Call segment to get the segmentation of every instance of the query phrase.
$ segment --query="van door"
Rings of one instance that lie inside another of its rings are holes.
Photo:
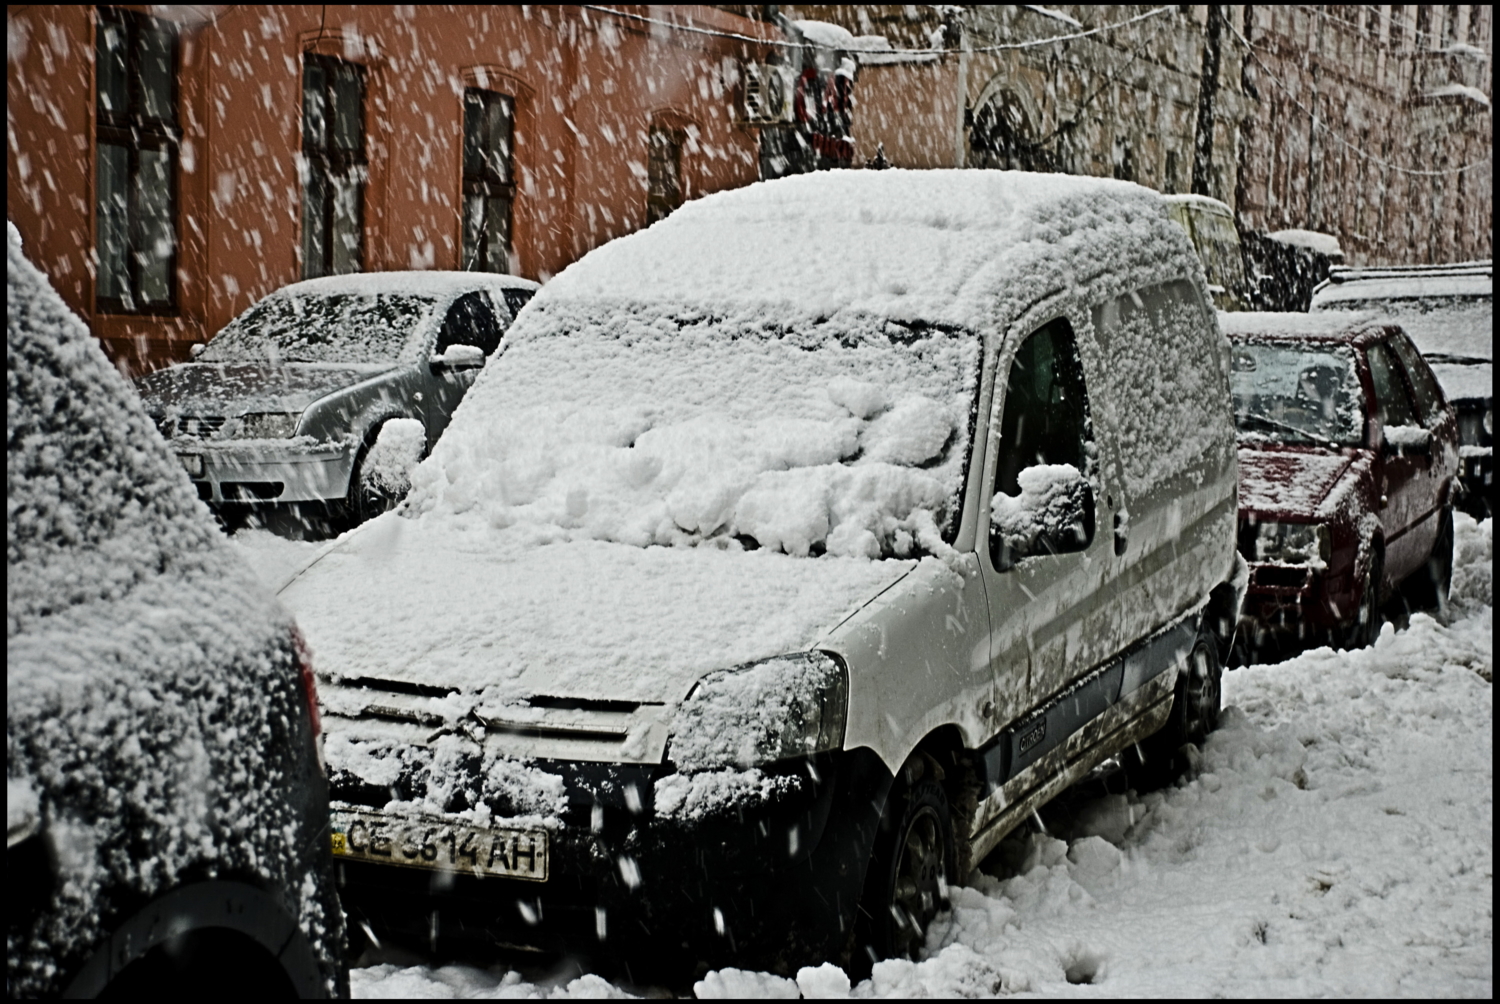
[[[1114,580],[1109,623],[1116,643],[1123,648],[1181,620],[1232,574],[1237,504],[1235,438],[1228,384],[1228,346],[1195,284],[1181,279],[1128,291],[1097,305],[1093,311],[1093,334],[1103,361],[1093,399],[1098,410],[1108,517]]]
[[[1023,338],[1005,374],[997,374],[996,385],[1006,388],[994,448],[995,459],[986,479],[985,497],[993,516],[1032,496],[1046,477],[1060,478],[1058,465],[1071,465],[1088,485],[1071,503],[1060,499],[1057,511],[1068,510],[1062,529],[1025,553],[1006,543],[1005,534],[986,518],[981,559],[991,616],[991,657],[996,680],[997,724],[1005,727],[1059,693],[1106,657],[1093,633],[1092,615],[1110,572],[1108,532],[1098,532],[1095,497],[1099,464],[1085,370],[1072,324],[1058,317]],[[1023,740],[1017,752],[1024,755],[1035,745]],[[1013,776],[1019,764],[1011,763],[1002,769]],[[1061,737],[1045,736],[1049,746]]]

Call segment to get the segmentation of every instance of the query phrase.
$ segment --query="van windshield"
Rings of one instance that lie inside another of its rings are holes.
[[[1310,346],[1246,342],[1233,344],[1231,386],[1236,423],[1242,439],[1295,443],[1328,443],[1353,446],[1362,442],[1364,408],[1361,388],[1354,370],[1352,349],[1341,346]]]
[[[404,294],[359,294],[295,295],[284,293],[271,295],[233,320],[206,346],[198,361],[212,363],[344,363],[355,364],[400,362],[418,349],[413,337],[434,307],[434,298]]]
[[[939,552],[956,531],[979,382],[981,340],[971,332],[863,318],[782,323],[766,318],[734,320],[648,307],[587,310],[551,304],[483,373],[415,484],[409,510],[434,517],[482,511],[491,526],[528,528],[542,539],[601,539],[636,545],[693,545],[880,558]]]

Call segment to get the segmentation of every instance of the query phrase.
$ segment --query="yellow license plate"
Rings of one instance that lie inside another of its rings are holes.
[[[547,831],[539,829],[478,826],[437,817],[417,816],[408,817],[366,810],[335,808],[331,812],[333,854],[336,860],[353,860],[420,869],[535,881],[547,881],[549,860]]]

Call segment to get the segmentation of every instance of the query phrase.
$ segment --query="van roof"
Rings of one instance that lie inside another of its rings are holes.
[[[760,183],[692,201],[652,227],[600,247],[564,271],[538,295],[537,306],[572,302],[673,304],[705,309],[717,315],[828,320],[844,313],[953,325],[977,331],[1020,313],[1048,293],[1111,271],[1138,285],[1202,273],[1186,234],[1169,220],[1159,193],[1133,183],[1104,179],[1005,170],[893,170],[821,172]]]
[[[401,270],[350,274],[317,278],[296,282],[276,291],[306,295],[324,295],[353,294],[357,295],[398,294],[443,298],[475,290],[515,288],[533,290],[539,288],[537,283],[513,275],[469,271]]]

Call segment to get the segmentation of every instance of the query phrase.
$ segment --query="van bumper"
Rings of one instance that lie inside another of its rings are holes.
[[[695,962],[726,963],[791,972],[809,960],[847,957],[867,861],[891,777],[872,751],[862,750],[818,755],[778,764],[765,775],[784,780],[772,796],[691,816],[658,812],[655,783],[671,773],[668,767],[536,761],[533,766],[563,776],[568,807],[551,836],[549,878],[544,882],[442,874],[354,861],[341,862],[341,897],[354,924],[367,924],[379,935],[435,949],[437,944],[481,943],[525,950],[623,957],[648,942],[655,956],[678,949]]]

